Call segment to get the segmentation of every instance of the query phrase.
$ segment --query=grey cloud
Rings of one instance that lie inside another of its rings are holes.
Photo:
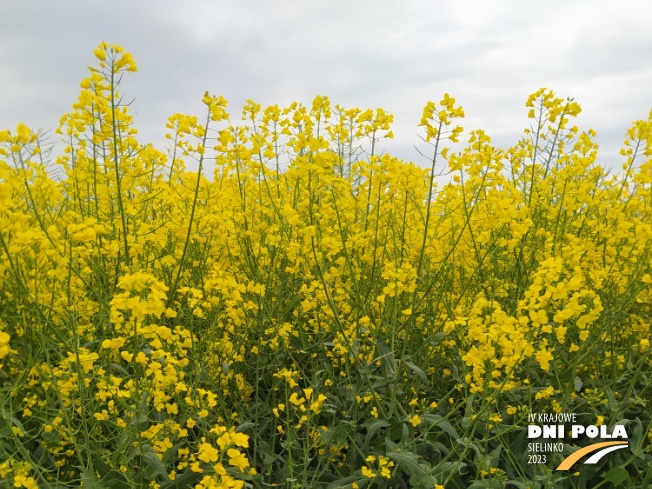
[[[624,133],[632,120],[646,117],[652,103],[649,90],[652,74],[647,54],[652,50],[652,34],[646,24],[652,4],[636,0],[615,3],[604,0],[550,1],[543,6],[518,0],[446,2],[433,1],[345,0],[317,3],[296,0],[221,2],[167,0],[155,3],[115,0],[109,8],[92,2],[40,0],[8,3],[0,20],[0,128],[12,128],[19,122],[52,130],[78,96],[80,80],[87,74],[86,66],[95,62],[91,51],[101,40],[122,45],[133,54],[140,71],[125,77],[122,91],[127,99],[135,98],[132,110],[142,139],[163,147],[166,118],[175,113],[203,114],[202,96],[205,90],[227,97],[233,122],[239,121],[242,104],[249,98],[263,105],[284,106],[295,100],[309,105],[316,94],[328,95],[333,104],[386,109],[395,116],[394,139],[385,146],[402,159],[422,161],[412,145],[420,145],[418,125],[424,103],[438,100],[447,91],[466,109],[465,129],[485,128],[497,144],[515,144],[527,123],[525,104],[528,94],[545,85],[563,96],[575,96],[585,109],[578,121],[581,128],[595,127],[606,158],[613,162]]]

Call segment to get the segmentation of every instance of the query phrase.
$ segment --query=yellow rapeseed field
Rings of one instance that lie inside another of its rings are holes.
[[[102,43],[94,52],[98,63],[81,83],[81,94],[57,130],[68,146],[55,162],[47,159],[47,142],[23,124],[0,133],[0,480],[5,487],[304,488],[538,488],[595,487],[618,480],[628,487],[647,487],[652,477],[651,421],[652,183],[652,114],[630,126],[622,152],[622,170],[612,175],[597,163],[596,134],[571,125],[581,106],[542,88],[527,99],[529,128],[514,147],[499,150],[481,129],[466,135],[460,125],[465,113],[452,96],[426,104],[419,126],[432,166],[424,169],[381,152],[382,140],[391,137],[392,116],[383,110],[345,109],[318,95],[310,106],[266,107],[248,101],[236,123],[229,115],[225,98],[204,94],[205,113],[196,117],[175,113],[167,122],[169,147],[162,150],[140,143],[119,87],[123,73],[137,71],[133,58],[120,47]],[[586,424],[627,422],[629,448],[579,471],[554,471],[565,452],[547,464],[528,464],[525,431],[528,413],[574,413]],[[45,167],[54,162],[63,176],[56,179]]]

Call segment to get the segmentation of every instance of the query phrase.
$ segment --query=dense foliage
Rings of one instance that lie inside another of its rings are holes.
[[[530,127],[514,148],[498,150],[483,131],[472,131],[463,149],[453,150],[464,130],[456,124],[465,114],[447,94],[439,104],[427,103],[420,126],[432,166],[426,170],[378,151],[382,140],[391,136],[392,116],[381,110],[343,109],[318,96],[310,106],[266,107],[248,101],[239,124],[230,123],[224,98],[205,95],[206,113],[200,118],[179,114],[169,117],[168,153],[140,144],[119,90],[122,73],[137,70],[131,55],[104,43],[94,51],[99,63],[81,83],[81,95],[58,129],[68,146],[55,162],[66,177],[55,179],[46,171],[45,142],[24,125],[0,135],[0,481],[14,487],[195,487],[382,488],[595,487],[617,483],[644,488],[652,478],[650,307],[652,299],[652,117],[632,124],[622,151],[623,171],[611,177],[597,162],[596,133],[569,125],[581,107],[542,88],[528,99]],[[626,423],[630,447],[575,471],[553,470],[574,448],[571,443],[548,464],[528,464],[526,414],[573,412],[586,424]],[[205,177],[207,166],[215,167],[212,180]]]

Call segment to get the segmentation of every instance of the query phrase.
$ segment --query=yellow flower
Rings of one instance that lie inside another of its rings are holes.
[[[109,415],[107,411],[108,410],[102,410],[102,412],[100,413],[94,413],[94,417],[99,421],[101,421],[109,419]]]
[[[10,336],[6,333],[2,331],[0,331],[0,359],[1,359],[10,353],[18,353],[13,350],[11,350],[9,346]]]
[[[235,433],[231,434],[231,440],[235,445],[246,448],[249,447],[249,441],[248,443],[249,436],[242,433]]]
[[[219,457],[219,453],[217,449],[211,445],[207,443],[201,443],[199,446],[199,450],[197,454],[197,458],[202,461],[209,463],[217,461]]]
[[[235,449],[227,449],[227,455],[229,458],[229,464],[235,466],[239,468],[241,472],[244,472],[245,468],[249,466],[249,463],[246,457],[239,450]]]
[[[541,368],[545,371],[549,371],[550,367],[550,363],[553,359],[552,352],[543,347],[535,355],[536,360],[540,363]]]

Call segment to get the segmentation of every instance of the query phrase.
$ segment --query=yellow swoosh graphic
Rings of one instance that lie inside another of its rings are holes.
[[[575,452],[564,460],[555,470],[567,470],[571,468],[573,464],[585,455],[600,449],[601,448],[614,445],[621,445],[625,446],[629,444],[626,442],[606,442],[594,444],[590,445],[579,450]]]

